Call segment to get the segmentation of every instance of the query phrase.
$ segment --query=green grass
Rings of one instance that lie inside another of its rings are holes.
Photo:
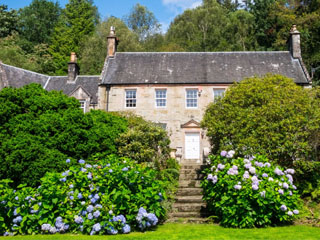
[[[271,240],[307,240],[320,239],[320,228],[298,225],[299,226],[278,227],[274,228],[252,229],[231,229],[209,224],[187,224],[169,223],[158,227],[156,231],[143,233],[132,233],[128,235],[106,236],[96,236],[74,235],[67,234],[65,235],[44,235],[30,236],[2,237],[0,239],[10,239],[17,240],[15,239],[36,240],[40,239],[57,240],[78,240],[91,239],[95,240],[106,239],[118,239],[125,240],[123,239],[144,240],[180,240],[184,239],[189,240],[204,240],[209,239],[220,240],[243,239],[247,240],[252,239],[257,240],[261,239],[266,240],[270,239]]]

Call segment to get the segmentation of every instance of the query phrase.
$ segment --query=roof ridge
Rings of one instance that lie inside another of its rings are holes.
[[[49,77],[51,76],[39,73],[29,70],[14,66],[3,63],[2,64],[2,65],[16,69],[21,70],[25,72],[27,72],[38,75],[46,77],[50,78]]]
[[[115,54],[218,54],[216,53],[223,54],[235,54],[244,53],[248,54],[253,53],[273,53],[271,54],[280,53],[291,53],[288,51],[227,51],[223,52],[221,51],[219,52],[118,52]]]

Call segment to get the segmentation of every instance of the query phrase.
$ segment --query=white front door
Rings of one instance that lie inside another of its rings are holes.
[[[198,133],[185,133],[185,159],[200,159],[200,134]]]

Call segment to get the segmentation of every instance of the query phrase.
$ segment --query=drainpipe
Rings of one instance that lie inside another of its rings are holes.
[[[109,109],[109,100],[110,86],[108,86],[106,87],[107,95],[107,99],[106,110],[108,113]]]

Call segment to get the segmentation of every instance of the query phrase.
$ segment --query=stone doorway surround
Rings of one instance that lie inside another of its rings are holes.
[[[201,130],[200,123],[193,119],[192,119],[186,123],[181,125],[181,132],[183,136],[182,151],[181,150],[182,156],[182,160],[179,164],[191,164],[195,163],[198,164],[202,163],[203,156],[202,152],[203,146],[203,131]],[[195,144],[199,144],[198,146],[194,146],[193,149],[187,149],[187,147],[191,147],[192,143],[188,142],[192,140]],[[199,156],[195,158],[190,158],[191,155],[198,155]],[[193,153],[190,151],[199,151],[199,154]],[[199,140],[196,139],[198,138]]]

